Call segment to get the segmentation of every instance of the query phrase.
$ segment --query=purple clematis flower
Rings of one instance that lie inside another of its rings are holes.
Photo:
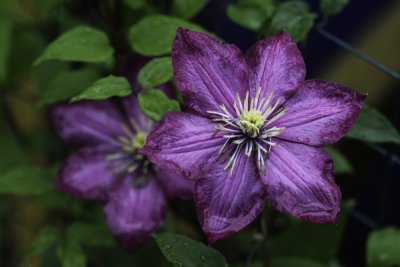
[[[166,214],[167,202],[167,197],[179,196],[185,198],[192,198],[193,190],[193,183],[182,177],[165,170],[156,169],[139,150],[145,143],[147,134],[152,126],[151,121],[145,117],[139,108],[135,97],[131,96],[123,99],[121,112],[112,100],[99,101],[84,101],[73,104],[57,104],[51,108],[51,117],[58,132],[65,141],[77,148],[64,163],[59,172],[55,187],[59,190],[76,197],[101,201],[104,205],[104,213],[111,232],[127,250],[132,250],[143,244],[149,237],[151,233],[157,231],[163,223]]]
[[[337,141],[347,133],[359,115],[366,97],[344,86],[323,80],[304,80],[306,71],[304,62],[299,49],[286,32],[257,42],[245,57],[236,46],[222,43],[205,34],[179,28],[174,42],[172,55],[175,78],[189,109],[187,113],[168,113],[149,135],[147,142],[142,151],[157,165],[196,180],[195,189],[195,200],[201,225],[211,243],[241,229],[255,219],[262,209],[265,197],[280,211],[314,223],[336,222],[340,207],[341,193],[334,181],[334,168],[331,158],[320,148]]]

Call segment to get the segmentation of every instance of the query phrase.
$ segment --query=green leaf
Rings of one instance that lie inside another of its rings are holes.
[[[369,106],[364,106],[361,114],[357,121],[353,127],[346,136],[350,138],[356,139],[368,142],[377,143],[383,143],[387,142],[400,143],[400,137],[399,133],[385,116],[375,109]]]
[[[132,93],[131,87],[127,79],[123,77],[118,77],[110,75],[110,76],[100,79],[86,89],[81,93],[70,100],[73,102],[85,99],[92,100],[100,100],[109,98],[115,96],[123,97],[128,95]]]
[[[60,237],[60,233],[59,229],[56,228],[51,226],[46,226],[48,227],[43,228],[37,235],[31,245],[31,246],[28,251],[24,257],[25,260],[35,255],[38,255],[44,253],[44,252],[58,241]]]
[[[175,37],[177,28],[180,27],[198,31],[206,31],[199,26],[177,18],[160,15],[152,15],[144,18],[130,28],[129,33],[129,41],[132,48],[135,52],[147,56],[158,56],[170,53],[172,43]]]
[[[57,255],[62,264],[63,267],[85,267],[86,265],[86,257],[82,250],[80,246],[75,240],[71,239],[66,239],[58,249],[57,251]]]
[[[11,49],[11,35],[12,25],[11,20],[8,16],[2,15],[0,13],[0,41],[1,39],[0,46],[0,84],[4,82],[7,78],[8,70],[9,57]],[[0,8],[3,8],[1,4]]]
[[[146,115],[154,121],[159,122],[166,112],[173,111],[180,111],[179,103],[175,100],[169,99],[162,91],[155,89],[150,89],[145,92],[138,95],[138,101],[141,108]]]
[[[320,9],[321,9],[324,16],[327,17],[335,15],[341,12],[345,6],[349,3],[349,0],[321,0],[320,5]]]
[[[97,71],[93,69],[84,69],[80,70],[71,70],[59,73],[49,84],[47,88],[43,92],[39,100],[38,105],[42,106],[62,101],[66,101],[79,94],[85,89],[95,82],[99,77],[99,75]]]
[[[352,166],[351,164],[345,155],[339,150],[332,146],[328,146],[330,147],[325,147],[324,149],[332,158],[335,166],[336,172],[336,174],[352,173],[354,171]]]
[[[383,229],[377,230],[371,233],[368,238],[367,245],[367,267],[389,267],[400,266],[400,255],[399,251],[400,245],[400,230],[392,227],[388,227]]]
[[[227,14],[230,19],[236,23],[242,26],[251,30],[258,31],[266,20],[271,17],[275,9],[275,6],[272,1],[266,0],[242,0],[237,2],[238,4],[229,5],[227,10]]]
[[[284,258],[272,259],[270,263],[271,266],[276,267],[327,267],[327,265],[322,264],[318,262],[316,262],[310,259],[298,258],[285,258],[287,257]]]
[[[261,31],[268,36],[274,35],[282,31],[287,31],[296,42],[303,40],[307,35],[313,25],[316,15],[310,12],[309,12],[307,3],[299,1],[289,1],[283,3],[279,5],[270,23]]]
[[[208,1],[209,0],[173,0],[172,6],[171,9],[171,14],[178,17],[185,19],[189,19],[191,18],[200,12],[204,7]]]
[[[163,233],[161,234],[155,234],[153,235],[159,247],[168,261],[172,263],[177,266],[188,267],[226,267],[228,266],[223,256],[216,250],[212,248],[208,247],[197,241],[191,239],[185,236],[179,234],[167,233]]]
[[[7,170],[2,170],[0,173],[0,193],[12,193],[17,194],[36,195],[40,195],[48,192],[52,190],[52,182],[51,176],[49,171],[35,166],[25,165],[27,166],[19,166],[11,168]]]
[[[47,60],[52,60],[73,61],[95,63],[109,61],[113,54],[113,50],[105,33],[103,32],[87,26],[80,26],[64,33],[50,44],[48,46],[40,57],[36,60],[35,65]]]
[[[164,57],[162,58],[158,58],[154,59],[146,64],[140,71],[138,75],[138,81],[141,86],[148,88],[154,87],[161,84],[165,83],[169,81],[173,78],[173,70],[171,61],[171,57]]]
[[[68,238],[76,241],[81,244],[89,245],[94,246],[111,246],[115,245],[115,241],[110,234],[110,232],[106,226],[102,225],[98,225],[79,223],[74,223],[68,228],[67,232]]]

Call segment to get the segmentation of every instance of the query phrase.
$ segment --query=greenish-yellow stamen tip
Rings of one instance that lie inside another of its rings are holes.
[[[257,137],[260,131],[260,130],[264,123],[266,119],[265,118],[260,111],[256,110],[251,110],[247,112],[244,112],[240,117],[240,121],[239,119],[238,124],[243,131],[244,132],[253,138]]]
[[[145,144],[146,143],[147,135],[143,132],[138,132],[134,138],[133,141],[133,147],[137,149],[138,149],[142,148]]]

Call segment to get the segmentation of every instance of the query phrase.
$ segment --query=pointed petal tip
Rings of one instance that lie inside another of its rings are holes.
[[[278,42],[290,42],[297,45],[296,43],[289,33],[285,31],[281,31],[275,35],[265,38],[264,40],[274,40]]]
[[[187,29],[182,27],[178,27],[176,31],[176,35],[180,35],[185,33],[186,32],[190,30]]]
[[[326,224],[324,223],[337,224],[338,222],[338,217],[339,209],[335,209],[331,211],[323,211],[309,212],[306,214],[299,215],[298,218],[309,222],[315,224]]]
[[[275,37],[290,38],[293,42],[293,39],[290,34],[286,31],[282,31],[275,35]]]
[[[190,39],[192,34],[204,34],[199,32],[187,29],[182,27],[178,27],[176,31],[176,34],[175,41],[184,39],[188,38]]]
[[[208,244],[213,244],[218,241],[223,239],[236,232],[232,231],[221,233],[216,232],[208,231],[205,229],[203,229],[204,232],[206,236]]]

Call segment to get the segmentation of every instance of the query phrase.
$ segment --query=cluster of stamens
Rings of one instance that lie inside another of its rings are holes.
[[[264,158],[271,150],[271,148],[277,144],[271,138],[278,136],[284,131],[284,127],[271,126],[271,124],[283,116],[286,112],[279,99],[273,104],[271,103],[272,97],[272,93],[266,98],[264,97],[260,99],[261,89],[259,87],[254,98],[249,99],[249,91],[247,91],[244,101],[241,100],[239,93],[235,94],[237,99],[234,103],[235,114],[231,114],[223,104],[220,107],[220,111],[208,111],[208,113],[219,116],[212,121],[219,123],[215,128],[219,131],[223,132],[223,138],[227,139],[219,151],[219,158],[223,159],[226,163],[224,170],[230,169],[230,174],[232,174],[235,165],[239,154],[243,149],[246,156],[250,157],[253,153],[256,153],[256,159],[258,168],[262,171],[266,168]]]
[[[107,155],[106,159],[110,161],[112,167],[114,172],[117,176],[121,176],[127,174],[131,174],[140,169],[140,173],[133,182],[135,186],[140,186],[148,182],[142,177],[147,177],[147,173],[149,169],[149,161],[145,157],[145,156],[139,153],[139,149],[142,148],[146,141],[147,135],[138,125],[132,118],[130,121],[131,127],[135,130],[135,134],[131,129],[131,128],[124,124],[121,124],[121,128],[125,135],[122,135],[111,142],[121,148],[114,153]],[[152,126],[148,125],[148,129]]]

